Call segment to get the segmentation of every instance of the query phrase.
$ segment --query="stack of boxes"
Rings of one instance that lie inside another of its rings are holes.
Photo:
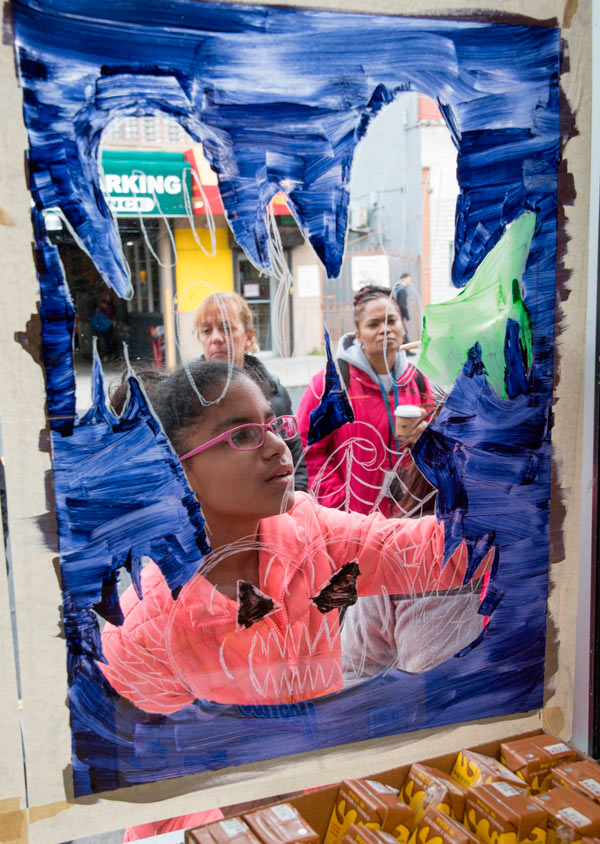
[[[227,819],[191,830],[186,831],[186,844],[317,844],[321,838],[302,817],[296,808],[290,803],[283,803],[266,807],[239,817]]]
[[[538,734],[501,743],[495,757],[472,749],[461,750],[452,761],[445,757],[414,764],[408,769],[397,769],[377,778],[345,780],[337,788],[333,805],[326,798],[333,789],[320,790],[291,802],[272,806],[186,832],[186,844],[581,844],[600,844],[600,766],[588,759],[579,760],[577,752],[554,736]],[[312,825],[305,819],[304,814],[310,815]]]

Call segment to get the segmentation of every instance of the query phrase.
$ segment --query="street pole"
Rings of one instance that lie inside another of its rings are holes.
[[[173,372],[177,364],[177,356],[175,338],[174,303],[174,291],[173,258],[167,220],[161,218],[159,224],[160,286],[162,305],[164,332],[165,354],[165,367],[168,372]]]

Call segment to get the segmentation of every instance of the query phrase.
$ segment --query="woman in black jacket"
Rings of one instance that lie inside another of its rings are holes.
[[[291,399],[287,390],[275,376],[268,372],[262,361],[253,355],[258,351],[253,323],[252,313],[246,301],[237,293],[229,292],[217,292],[203,300],[196,311],[195,328],[203,350],[204,356],[207,360],[229,360],[235,365],[246,370],[252,378],[266,382],[270,393],[269,402],[276,416],[293,415]],[[295,490],[308,491],[308,476],[300,437],[298,436],[287,443],[293,459],[295,469],[294,482]]]

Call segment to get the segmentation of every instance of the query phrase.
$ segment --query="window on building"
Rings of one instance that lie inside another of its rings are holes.
[[[120,139],[122,132],[122,121],[118,120],[113,120],[109,125],[107,131],[107,137],[112,140]]]
[[[153,116],[142,118],[142,139],[143,141],[152,143],[159,139],[159,118]]]
[[[158,149],[167,149],[172,145],[192,144],[191,140],[185,131],[174,119],[157,115],[150,115],[138,118],[134,117],[123,118],[112,121],[105,132],[104,139],[105,147],[112,148],[118,148],[119,142],[129,149],[137,143],[143,144],[144,148],[151,147]]]
[[[173,121],[169,121],[166,125],[167,139],[169,142],[176,143],[181,143],[185,141],[187,136],[185,132],[180,125]]]
[[[126,140],[137,140],[139,137],[138,123],[136,118],[126,118],[123,122],[123,138]]]

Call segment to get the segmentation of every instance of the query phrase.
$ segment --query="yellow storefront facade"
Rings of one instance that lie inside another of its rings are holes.
[[[216,291],[229,292],[235,289],[234,263],[233,252],[229,244],[229,236],[224,217],[215,219],[214,241],[208,228],[197,228],[193,232],[187,220],[177,223],[174,232],[177,261],[175,269],[176,283],[176,316],[181,358],[187,360],[201,354],[201,349],[194,330],[194,318],[197,307],[204,298]],[[203,222],[204,218],[200,218],[198,222]]]

